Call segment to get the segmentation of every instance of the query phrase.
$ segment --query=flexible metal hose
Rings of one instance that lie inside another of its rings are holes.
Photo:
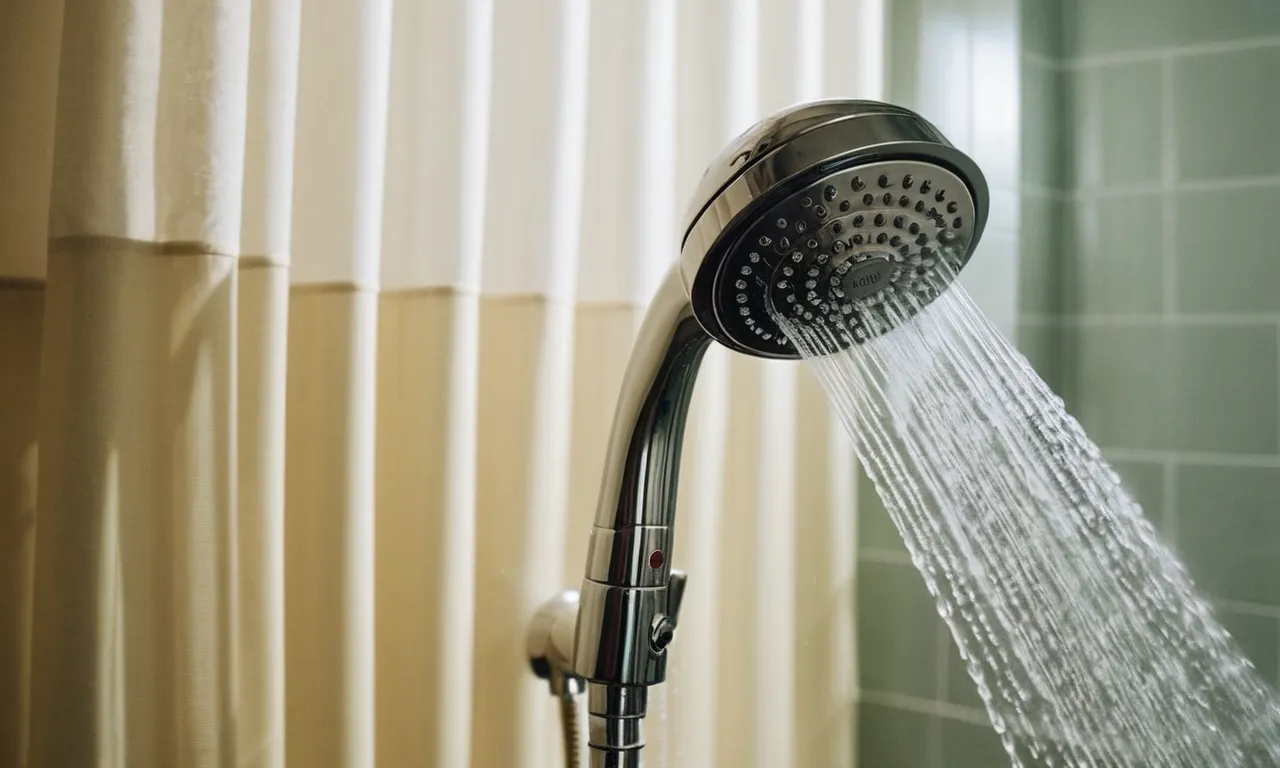
[[[564,742],[565,768],[585,768],[582,759],[582,741],[581,737],[582,709],[582,696],[567,688],[558,698],[560,705],[560,717]]]

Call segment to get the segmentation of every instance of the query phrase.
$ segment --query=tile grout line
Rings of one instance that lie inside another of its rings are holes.
[[[936,656],[936,690],[937,700],[942,703],[948,702],[949,692],[949,657],[947,653],[950,637],[948,624],[944,621],[938,620],[935,634]]]
[[[1068,202],[1083,202],[1121,197],[1153,196],[1165,193],[1201,193],[1242,191],[1273,187],[1280,187],[1280,175],[1266,175],[1244,176],[1203,179],[1193,179],[1107,185],[1095,185],[1068,190],[1030,183],[1018,185],[1017,192],[1023,195],[1056,199]]]
[[[1104,185],[1092,185],[1074,189],[1060,191],[1033,184],[1023,184],[1020,190],[1024,193],[1044,196],[1059,195],[1068,200],[1090,200],[1161,194],[1165,192],[1186,193],[1228,192],[1280,186],[1280,176],[1273,174],[1262,174],[1212,178],[1179,180],[1175,178],[1168,181],[1127,183]],[[1166,119],[1162,113],[1161,119]]]
[[[1023,312],[1018,315],[1019,322],[1034,327],[1108,328],[1161,327],[1166,326],[1189,327],[1271,327],[1280,322],[1280,313],[1210,313],[1178,314],[1167,316],[1160,314],[1113,314],[1075,315]]]
[[[914,564],[911,559],[909,553],[892,549],[876,547],[865,547],[857,550],[857,557],[858,561],[888,565],[906,566],[914,568]]]
[[[868,703],[971,724],[991,727],[986,711],[970,707],[928,700],[906,694],[884,691],[862,689],[858,694],[858,702]]]
[[[1178,463],[1176,459],[1168,458],[1162,464],[1162,479],[1164,527],[1167,543],[1176,549],[1178,542],[1179,526],[1176,484]]]
[[[1149,449],[1140,449],[1113,447],[1101,447],[1100,449],[1109,460],[1130,461],[1161,464],[1165,462],[1216,467],[1235,467],[1268,469],[1280,467],[1280,455],[1258,454],[1240,454]]]
[[[1162,264],[1164,269],[1163,282],[1163,310],[1166,318],[1177,314],[1178,281],[1176,252],[1175,215],[1175,201],[1173,192],[1178,177],[1177,158],[1177,133],[1174,127],[1175,106],[1174,101],[1174,70],[1172,57],[1167,56],[1161,59],[1161,157],[1161,210]]]
[[[1065,68],[1073,70],[1096,68],[1114,65],[1148,62],[1166,58],[1175,58],[1248,51],[1272,47],[1280,47],[1280,36],[1265,36],[1177,46],[1165,46],[1142,50],[1075,57],[1061,62]]]
[[[1230,611],[1234,613],[1256,617],[1280,619],[1280,607],[1257,603],[1227,599],[1212,599],[1211,601],[1215,608]]]

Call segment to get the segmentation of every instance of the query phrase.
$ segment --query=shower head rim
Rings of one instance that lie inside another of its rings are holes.
[[[708,206],[728,187],[766,155],[814,130],[830,128],[834,123],[875,115],[895,115],[924,120],[910,110],[893,104],[869,100],[829,99],[792,105],[763,119],[745,131],[727,145],[705,171],[693,193],[682,222],[682,245]]]
[[[707,189],[715,189],[712,197],[690,209],[697,211],[685,232],[680,261],[681,277],[699,323],[717,341],[735,351],[763,358],[796,359],[796,351],[745,344],[726,330],[713,294],[726,254],[760,214],[820,178],[864,165],[889,161],[913,161],[942,167],[962,180],[977,212],[970,228],[965,259],[978,242],[986,224],[989,195],[985,180],[974,161],[950,144],[934,126],[908,110],[874,102],[851,101],[822,103],[822,122],[806,126],[803,130],[787,129],[787,116],[796,113],[811,124],[814,118],[809,104],[764,120],[760,126],[771,126],[771,130],[754,129],[743,136],[788,136],[787,140],[769,144],[767,150],[758,153],[732,174],[714,166],[704,178],[729,177],[722,187],[708,181]],[[731,146],[716,163],[720,166],[736,157]],[[733,146],[748,146],[742,140]]]

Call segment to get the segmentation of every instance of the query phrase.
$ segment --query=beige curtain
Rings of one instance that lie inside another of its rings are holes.
[[[559,758],[552,700],[522,658],[526,620],[544,598],[579,583],[612,409],[633,334],[658,277],[676,254],[682,209],[702,170],[727,140],[763,115],[798,99],[879,95],[879,2],[834,0],[9,0],[0,12],[0,765],[39,768],[555,766]],[[692,415],[675,558],[691,580],[671,675],[649,717],[653,766],[852,766],[854,712],[852,460],[816,384],[798,364],[765,364],[712,351]]]

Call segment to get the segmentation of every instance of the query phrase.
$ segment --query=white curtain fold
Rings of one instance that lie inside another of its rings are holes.
[[[802,99],[878,96],[880,15],[872,0],[650,0],[253,0],[14,0],[0,15],[0,145],[0,621],[0,696],[0,766],[315,768],[556,766],[562,758],[553,701],[523,657],[527,620],[541,601],[580,582],[616,396],[645,304],[678,251],[680,226],[698,177],[727,141],[765,114]],[[853,766],[854,721],[852,459],[816,384],[799,365],[752,361],[714,348],[706,355],[684,452],[675,564],[691,574],[668,684],[652,694],[649,764],[679,766]]]

